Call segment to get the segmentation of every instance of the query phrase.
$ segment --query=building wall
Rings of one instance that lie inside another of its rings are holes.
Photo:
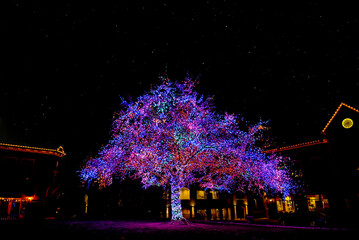
[[[330,157],[329,161],[330,167],[330,186],[328,194],[329,194],[329,204],[332,209],[333,214],[338,219],[342,218],[346,219],[350,218],[354,220],[359,213],[359,156],[358,152],[359,140],[358,136],[359,132],[359,114],[351,109],[343,108],[337,115],[328,128],[326,132],[328,139],[329,151]],[[350,128],[344,128],[342,125],[342,121],[346,118],[351,118],[355,124]]]
[[[338,222],[349,221],[355,221],[359,213],[359,155],[357,150],[359,145],[359,138],[357,138],[359,131],[359,113],[343,106],[331,120],[325,131],[326,143],[290,149],[280,152],[294,161],[294,173],[302,183],[302,189],[296,197],[296,204],[301,211],[327,211],[332,220]],[[352,119],[354,123],[352,127],[348,128],[343,127],[343,120],[347,118]]]
[[[56,210],[53,201],[58,193],[59,186],[58,179],[58,165],[59,157],[55,156],[23,152],[0,150],[0,219],[10,219],[21,218],[27,215],[50,215],[54,216]]]

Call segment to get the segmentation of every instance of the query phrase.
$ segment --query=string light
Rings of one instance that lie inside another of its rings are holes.
[[[327,133],[326,132],[326,130],[329,126],[341,108],[344,106],[350,109],[359,113],[359,110],[348,105],[342,102],[336,110],[334,114],[333,114],[331,118],[326,125],[322,131],[323,134]]]
[[[97,182],[100,188],[110,185],[115,174],[120,180],[127,177],[140,178],[144,188],[154,185],[161,186],[171,186],[171,194],[172,220],[183,219],[180,198],[180,189],[198,182],[202,188],[216,190],[236,191],[240,190],[265,191],[273,190],[281,193],[286,197],[295,187],[291,180],[287,163],[287,159],[275,153],[265,153],[260,146],[266,144],[264,136],[266,122],[260,121],[243,129],[238,126],[246,122],[237,115],[227,113],[223,114],[216,114],[212,97],[205,98],[194,90],[196,82],[188,77],[181,83],[171,82],[168,77],[164,76],[161,84],[153,88],[149,92],[130,102],[123,100],[124,109],[114,116],[112,137],[108,144],[101,149],[97,157],[88,159],[80,171],[80,175],[84,182]]]
[[[321,144],[325,144],[327,143],[327,139],[323,139],[321,140],[317,140],[301,143],[293,145],[282,147],[277,149],[273,149],[265,150],[264,153],[279,152],[285,151],[287,150],[291,150],[299,148],[311,146]]]
[[[17,145],[4,143],[0,143],[0,149],[10,150],[15,151],[26,152],[33,153],[37,153],[44,154],[53,155],[57,156],[62,157],[66,155],[62,146],[56,149],[52,149],[35,147],[28,146],[22,145]]]

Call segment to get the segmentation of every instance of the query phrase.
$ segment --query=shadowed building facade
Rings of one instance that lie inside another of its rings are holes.
[[[332,220],[338,223],[343,222],[351,222],[356,221],[359,211],[359,157],[357,149],[359,145],[358,132],[359,134],[359,110],[344,103],[341,103],[323,129],[321,139],[313,141],[280,148],[268,151],[274,151],[279,152],[283,155],[291,158],[294,162],[294,173],[297,177],[301,178],[304,184],[304,197],[309,211],[327,210]],[[299,202],[304,199],[297,198]]]
[[[58,181],[59,171],[59,160],[66,155],[62,147],[55,149],[43,148],[3,143],[0,143],[0,220],[12,220],[19,219],[30,216],[35,217],[54,217],[56,210],[56,200],[58,197],[60,185]]]

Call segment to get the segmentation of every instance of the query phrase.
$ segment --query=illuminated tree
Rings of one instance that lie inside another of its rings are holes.
[[[219,114],[215,112],[212,98],[205,98],[194,90],[195,82],[188,77],[182,83],[172,82],[167,78],[162,78],[162,83],[147,93],[130,102],[123,101],[124,109],[118,113],[113,122],[113,135],[108,144],[101,149],[97,157],[88,160],[80,172],[81,176],[84,181],[96,180],[100,188],[110,185],[114,174],[121,179],[128,177],[140,179],[145,188],[154,185],[171,187],[172,220],[183,219],[180,198],[180,189],[195,183],[206,189],[211,189],[232,191],[245,190],[265,191],[274,190],[287,195],[292,187],[291,181],[285,163],[285,159],[275,154],[266,154],[262,152],[264,125],[262,121],[250,126],[235,114]],[[245,126],[241,131],[240,125]]]

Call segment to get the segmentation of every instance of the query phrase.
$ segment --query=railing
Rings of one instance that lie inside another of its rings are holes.
[[[17,220],[21,219],[17,216],[3,216],[5,217],[0,217],[0,221],[11,221]]]

